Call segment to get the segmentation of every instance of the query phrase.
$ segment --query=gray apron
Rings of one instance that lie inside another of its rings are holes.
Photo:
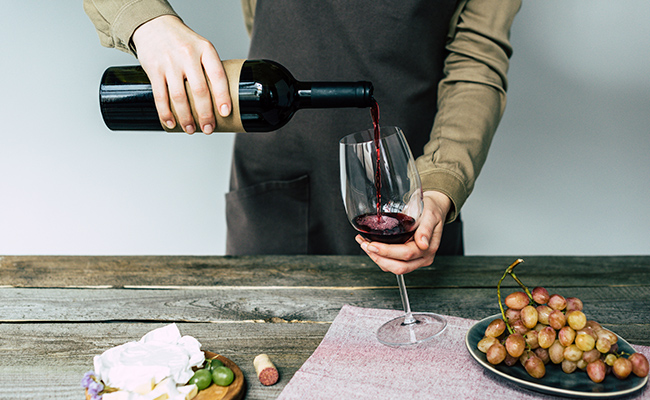
[[[299,81],[371,81],[375,87],[374,95],[380,107],[380,124],[401,126],[416,158],[421,155],[428,140],[435,116],[438,84],[443,75],[444,47],[450,19],[456,7],[455,0],[258,0],[248,59],[269,59],[281,62]],[[338,143],[344,135],[372,127],[369,109],[309,109],[298,111],[286,126],[276,132],[236,134],[234,149],[230,191],[226,196],[227,228],[227,254],[362,254],[354,238],[356,233],[347,220],[340,193]],[[459,221],[446,226],[442,244],[438,254],[462,254],[461,226]]]

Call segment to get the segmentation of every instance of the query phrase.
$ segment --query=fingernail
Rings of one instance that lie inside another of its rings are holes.
[[[227,104],[223,104],[220,108],[220,114],[224,117],[228,116],[229,114],[229,108]]]
[[[378,252],[378,250],[375,246],[371,245],[368,245],[367,248],[367,250],[374,253]]]
[[[194,126],[192,125],[188,125],[185,127],[185,131],[189,134],[193,134],[194,132]]]
[[[202,131],[206,134],[211,134],[213,131],[212,125],[210,124],[206,124],[205,126],[204,124]]]
[[[173,129],[175,126],[175,124],[173,120],[168,120],[165,122],[166,126],[170,129]]]

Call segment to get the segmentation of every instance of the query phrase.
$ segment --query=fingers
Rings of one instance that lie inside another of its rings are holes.
[[[193,134],[196,130],[195,124],[185,87],[184,79],[173,75],[167,78],[167,84],[169,92],[170,101],[178,119],[178,122],[184,131],[189,134]]]
[[[161,123],[165,125],[169,129],[173,129],[176,124],[176,120],[170,106],[170,101],[167,89],[166,81],[162,75],[151,75],[150,78],[156,108],[158,112]]]
[[[223,117],[227,117],[230,113],[232,109],[232,105],[226,73],[218,55],[215,50],[214,54],[207,54],[202,57],[203,66],[210,85],[212,96],[217,107],[217,112]]]
[[[210,89],[202,70],[200,71],[192,71],[187,77],[188,84],[193,99],[194,107],[199,125],[205,134],[211,134],[216,126],[216,120],[214,114]],[[191,109],[188,108],[189,117],[192,118]],[[178,110],[179,115],[187,110]],[[188,99],[186,95],[184,99]]]
[[[390,245],[378,242],[371,242],[359,235],[355,238],[364,251],[383,271],[398,274],[405,274],[421,267],[431,265],[435,255],[435,251],[424,251],[420,250],[413,240],[404,244],[396,245]]]

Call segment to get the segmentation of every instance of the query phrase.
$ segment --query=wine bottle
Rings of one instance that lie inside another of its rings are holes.
[[[297,110],[311,108],[370,107],[373,103],[373,85],[369,82],[298,82],[287,69],[278,63],[270,60],[224,60],[223,64],[228,78],[233,107],[231,114],[226,119],[216,113],[217,125],[214,131],[229,132],[265,132],[275,130],[285,125],[292,117]],[[172,130],[161,124],[155,106],[150,82],[144,70],[139,66],[109,67],[102,76],[99,93],[101,113],[108,128],[115,131],[130,130],[181,131],[179,124]],[[189,85],[186,89],[194,117],[196,126],[200,128],[194,108]]]

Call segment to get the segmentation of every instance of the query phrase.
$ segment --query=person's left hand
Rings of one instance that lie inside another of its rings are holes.
[[[355,239],[372,260],[384,271],[401,275],[412,271],[421,267],[431,265],[439,246],[446,217],[452,205],[451,200],[445,194],[435,191],[426,191],[423,196],[424,207],[420,224],[412,239],[403,244],[388,244],[370,241],[357,234]]]

